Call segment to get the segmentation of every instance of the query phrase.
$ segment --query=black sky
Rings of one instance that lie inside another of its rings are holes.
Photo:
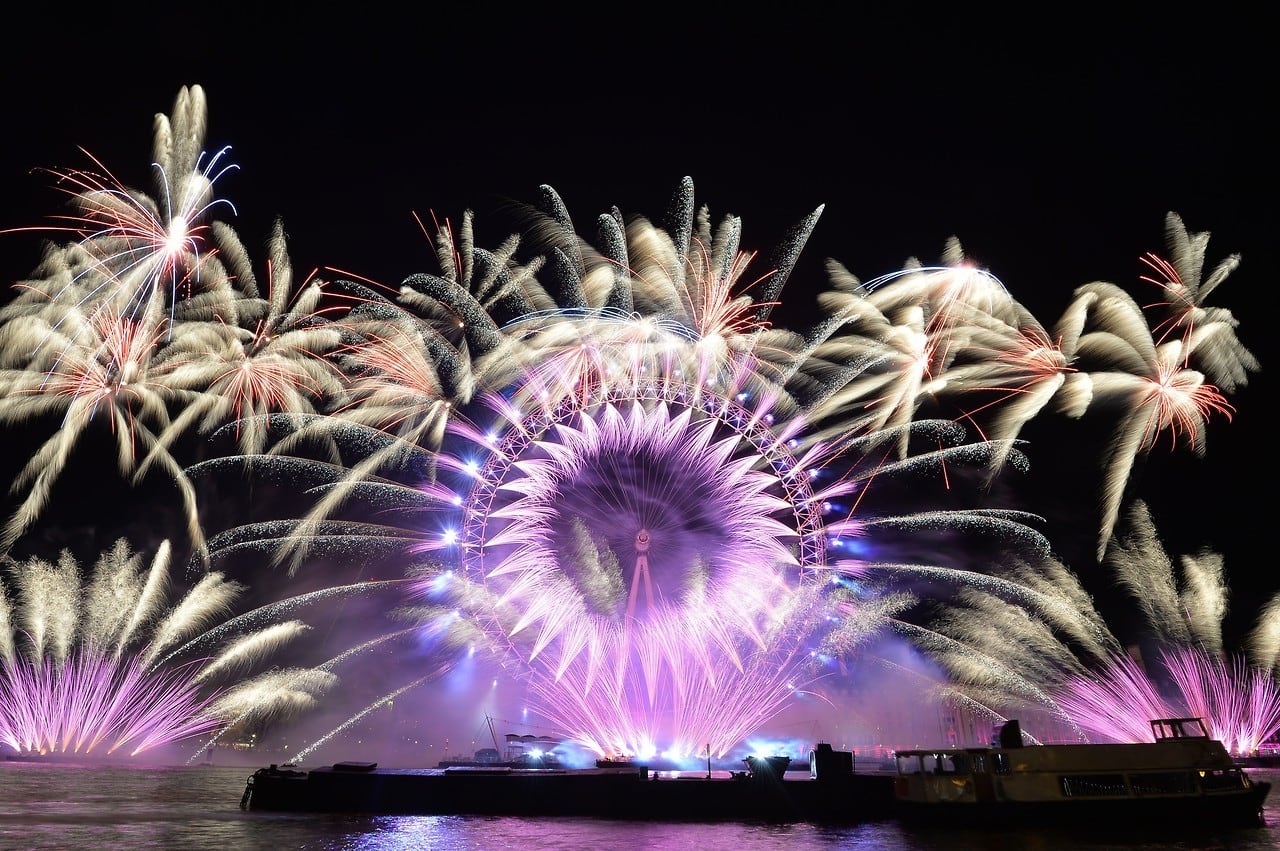
[[[1270,377],[1266,319],[1277,258],[1275,105],[1280,101],[1273,51],[1277,30],[1264,13],[1193,9],[1182,18],[1048,6],[1022,20],[898,3],[895,13],[785,5],[701,15],[683,7],[621,6],[569,13],[433,10],[403,14],[299,11],[277,21],[260,7],[193,6],[122,18],[106,7],[76,16],[33,10],[23,26],[8,26],[1,54],[0,230],[42,224],[61,210],[61,198],[40,168],[85,168],[84,147],[125,183],[150,191],[151,116],[169,111],[180,86],[199,83],[209,96],[209,150],[228,145],[237,170],[218,183],[238,211],[231,221],[251,250],[265,242],[273,217],[283,216],[295,269],[340,269],[390,285],[415,272],[438,270],[413,214],[453,218],[474,209],[483,244],[494,245],[513,228],[505,200],[533,201],[544,182],[559,191],[584,234],[608,208],[659,218],[681,178],[688,175],[714,216],[741,215],[745,248],[764,251],[819,204],[825,209],[776,315],[784,324],[812,322],[825,258],[835,258],[864,280],[894,270],[911,257],[934,263],[953,234],[1047,325],[1057,320],[1078,285],[1106,279],[1143,298],[1141,255],[1164,250],[1164,214],[1177,211],[1192,231],[1212,231],[1208,265],[1237,252],[1243,264],[1211,299],[1240,318],[1239,338],[1263,361],[1263,371],[1235,398],[1236,421],[1211,424],[1205,463],[1153,456],[1148,473],[1158,523],[1164,510],[1178,547],[1210,546],[1224,552],[1240,615],[1256,612],[1257,594],[1280,587],[1266,540],[1274,455],[1264,423]],[[38,237],[0,234],[0,274],[12,283],[39,261]],[[1070,478],[1069,446],[1032,447],[1031,458]]]

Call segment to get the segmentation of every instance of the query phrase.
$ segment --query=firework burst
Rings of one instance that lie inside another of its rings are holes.
[[[75,170],[53,172],[60,189],[67,194],[72,213],[57,218],[62,224],[31,229],[40,232],[78,237],[73,244],[81,261],[68,276],[30,282],[19,287],[34,302],[50,301],[80,308],[106,299],[115,304],[118,313],[129,316],[171,312],[185,296],[200,291],[206,285],[201,279],[208,251],[209,218],[219,208],[230,204],[214,195],[214,182],[237,166],[224,163],[226,148],[209,157],[203,146],[208,111],[202,88],[197,86],[181,88],[170,115],[156,114],[153,142],[155,197],[130,189],[90,156],[101,171]],[[215,269],[210,282],[217,286],[220,277]]]
[[[243,587],[216,573],[207,574],[180,598],[170,603],[168,591],[169,545],[161,545],[147,569],[123,540],[99,558],[89,582],[82,582],[79,564],[66,552],[56,564],[37,559],[5,565],[18,594],[0,599],[0,720],[0,740],[19,754],[136,755],[154,747],[211,733],[250,711],[269,715],[300,707],[283,705],[283,692],[260,694],[251,711],[243,702],[245,671],[308,629],[300,621],[281,621],[247,631],[218,629]],[[307,681],[311,703],[333,682],[315,676]],[[240,685],[231,691],[221,686],[228,678]]]
[[[1280,688],[1274,676],[1277,605],[1274,599],[1262,608],[1239,653],[1224,647],[1222,628],[1228,596],[1221,556],[1209,551],[1182,557],[1180,576],[1162,545],[1145,503],[1137,502],[1127,511],[1125,530],[1112,541],[1106,562],[1144,616],[1146,629],[1124,642],[1112,632],[1073,572],[1060,565],[1037,564],[988,573],[932,571],[927,578],[964,590],[924,627],[906,626],[949,674],[952,691],[997,720],[1017,715],[1029,719],[1028,728],[1066,721],[1080,739],[1126,742],[1149,741],[1151,718],[1190,715],[1204,717],[1212,733],[1234,753],[1248,755],[1280,729]],[[899,581],[926,571],[902,565],[883,565],[876,568]]]
[[[1170,261],[1148,258],[1166,300],[1144,309],[1117,285],[1082,286],[1057,324],[1040,323],[951,239],[937,267],[913,261],[865,284],[832,259],[818,322],[799,331],[775,327],[770,318],[823,209],[803,218],[767,257],[742,248],[742,221],[695,204],[692,180],[681,182],[663,224],[613,210],[596,218],[596,239],[582,237],[557,192],[544,185],[524,231],[491,250],[477,246],[471,213],[433,235],[440,273],[411,275],[390,292],[370,282],[295,280],[279,222],[270,237],[266,288],[234,230],[212,219],[225,151],[206,159],[204,92],[182,89],[171,117],[156,117],[156,200],[91,172],[59,174],[75,211],[63,222],[71,243],[53,249],[0,315],[0,421],[13,426],[57,414],[63,422],[14,480],[21,501],[0,542],[9,550],[34,528],[82,435],[105,420],[115,435],[119,472],[133,483],[159,469],[179,488],[198,570],[249,556],[254,591],[267,586],[265,556],[293,582],[322,567],[347,570],[334,594],[385,581],[404,589],[393,630],[365,635],[321,666],[235,684],[212,697],[190,672],[240,677],[232,663],[178,668],[150,650],[104,649],[98,633],[49,628],[34,613],[49,594],[22,593],[35,652],[25,655],[10,641],[11,690],[67,694],[67,683],[108,682],[93,700],[132,693],[179,708],[156,728],[196,733],[218,707],[223,730],[264,709],[309,704],[338,666],[361,651],[413,636],[425,666],[320,739],[321,743],[394,697],[455,671],[448,654],[484,650],[497,669],[512,673],[537,716],[600,755],[726,753],[748,735],[857,667],[875,635],[899,634],[942,663],[945,695],[991,715],[1031,705],[1078,733],[1062,686],[1091,672],[1076,650],[1122,674],[1120,649],[1072,573],[1056,561],[1033,513],[1009,507],[1001,487],[1028,466],[1020,435],[1031,420],[1048,414],[1106,419],[1115,430],[1103,458],[1097,554],[1107,553],[1136,462],[1167,435],[1173,448],[1203,452],[1208,419],[1234,413],[1223,392],[1243,385],[1258,363],[1237,341],[1233,316],[1204,302],[1237,263],[1230,257],[1202,281],[1207,238],[1167,219]],[[291,493],[284,517],[236,519],[204,541],[209,512],[196,498],[242,473]],[[150,742],[149,733],[94,730],[86,720],[15,737],[26,748],[88,742]],[[1168,656],[1185,689],[1235,674],[1201,629],[1210,664]],[[962,592],[935,622],[917,616],[934,601],[912,586],[959,582]],[[57,572],[34,562],[14,571],[9,587],[31,589]],[[187,602],[214,605],[226,581],[212,573]],[[234,618],[208,636],[247,633],[270,645],[254,621]],[[1280,630],[1258,629],[1253,651],[1274,661]],[[252,610],[276,618],[327,590]],[[24,730],[53,715],[61,696],[30,717],[8,706]],[[1226,713],[1227,699],[1204,685],[1193,703]],[[1199,601],[1212,608],[1214,577],[1203,572]],[[58,636],[57,667],[45,662],[48,636]]]
[[[1016,511],[921,511],[911,516],[852,519],[854,501],[875,477],[994,466],[994,455],[1024,463],[1008,442],[968,442],[955,424],[914,418],[873,425],[854,413],[849,390],[864,374],[832,359],[847,324],[831,321],[809,335],[768,327],[769,303],[755,303],[746,290],[777,294],[818,214],[798,226],[763,275],[740,287],[753,258],[735,250],[741,227],[731,216],[714,229],[705,208],[694,216],[690,181],[677,192],[675,223],[665,230],[640,217],[616,231],[606,218],[607,250],[597,252],[573,232],[558,195],[544,188],[543,227],[561,304],[530,273],[542,264],[498,263],[484,251],[461,261],[451,234],[440,234],[440,256],[452,259],[444,276],[414,275],[394,303],[344,281],[335,286],[359,297],[345,327],[362,336],[342,356],[354,377],[352,403],[301,426],[253,466],[313,483],[314,509],[296,524],[255,524],[215,538],[214,557],[273,549],[296,570],[307,558],[342,549],[407,555],[423,598],[436,608],[462,613],[497,659],[516,665],[541,718],[601,755],[725,753],[844,663],[863,636],[852,584],[832,582],[829,553],[877,529],[965,529],[1042,553],[1048,547],[1026,524],[1034,518]],[[296,451],[318,434],[342,447],[342,462],[301,457]],[[962,292],[974,298],[992,297],[982,276]],[[229,465],[225,459],[188,471],[199,476]]]

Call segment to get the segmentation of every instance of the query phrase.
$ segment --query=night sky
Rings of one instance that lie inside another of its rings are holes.
[[[1266,322],[1277,258],[1274,25],[1256,17],[1188,9],[1180,20],[1044,9],[1024,24],[906,6],[892,15],[766,7],[766,16],[697,16],[680,7],[626,6],[577,18],[508,12],[314,17],[267,21],[260,12],[196,5],[125,21],[101,5],[92,14],[9,26],[0,60],[4,129],[0,160],[0,230],[47,224],[63,203],[45,169],[92,167],[80,145],[125,183],[150,192],[151,116],[168,112],[181,85],[201,84],[209,101],[208,149],[232,146],[227,159],[240,167],[217,184],[237,210],[230,222],[251,250],[262,248],[274,217],[283,217],[295,270],[333,278],[353,274],[392,286],[414,272],[439,270],[419,222],[475,211],[481,245],[493,246],[515,229],[508,202],[533,202],[542,183],[555,187],[585,235],[610,207],[659,219],[682,177],[689,176],[715,219],[731,213],[743,219],[743,247],[764,252],[820,204],[825,210],[773,318],[788,327],[813,322],[826,257],[837,259],[866,282],[912,259],[935,263],[951,235],[1048,326],[1066,309],[1075,287],[1098,279],[1119,284],[1145,302],[1143,254],[1163,251],[1165,213],[1179,212],[1191,231],[1212,231],[1206,270],[1233,252],[1243,263],[1209,300],[1240,318],[1239,336],[1264,366],[1234,398],[1235,421],[1212,420],[1204,462],[1157,447],[1143,471],[1143,489],[1175,552],[1208,545],[1224,553],[1237,618],[1251,620],[1263,595],[1280,587],[1263,543],[1274,455],[1263,428],[1271,370]],[[1071,485],[1083,465],[1068,430],[1027,448],[1053,503],[1089,498]],[[0,234],[0,272],[8,283],[24,278],[40,259],[38,235]]]

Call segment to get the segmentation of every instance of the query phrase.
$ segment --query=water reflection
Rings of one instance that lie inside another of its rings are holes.
[[[191,848],[332,851],[362,849],[441,849],[451,851],[516,847],[525,851],[614,848],[630,851],[731,848],[735,851],[769,851],[857,847],[861,851],[924,851],[928,849],[982,849],[986,851],[1089,851],[1140,846],[1146,851],[1210,849],[1272,850],[1280,846],[1280,797],[1273,793],[1266,804],[1266,827],[1162,834],[1157,825],[1126,829],[1122,826],[1082,825],[1073,830],[954,830],[944,827],[908,826],[889,821],[850,826],[731,824],[672,824],[660,822],[446,816],[363,817],[245,812],[238,807],[251,768],[212,767],[154,768],[113,768],[1,762],[0,847],[43,851],[57,849],[150,849]],[[1258,779],[1280,780],[1280,770],[1253,770]]]

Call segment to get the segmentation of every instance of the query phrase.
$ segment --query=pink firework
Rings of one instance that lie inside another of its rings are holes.
[[[1164,663],[1190,714],[1205,718],[1214,737],[1222,741],[1233,754],[1246,755],[1256,753],[1259,745],[1280,731],[1280,687],[1271,671],[1249,663],[1238,654],[1227,659],[1212,656],[1193,648],[1182,648],[1163,654]]]
[[[769,414],[723,401],[691,406],[669,386],[634,399],[616,395],[586,409],[570,404],[555,412],[536,411],[496,445],[470,481],[456,544],[467,578],[484,589],[484,606],[471,614],[531,667],[531,686],[549,720],[600,753],[653,753],[657,747],[686,757],[709,744],[718,755],[742,740],[812,678],[806,643],[823,549],[821,517],[807,470],[760,424]]]
[[[1141,742],[1151,740],[1150,719],[1181,716],[1185,712],[1168,701],[1140,663],[1128,655],[1116,652],[1095,671],[1070,678],[1055,697],[1057,703],[1078,726],[1097,740],[1117,742]]]
[[[88,645],[61,662],[23,658],[6,665],[0,683],[0,740],[19,754],[135,755],[153,747],[208,733],[222,725],[223,721],[205,711],[213,695],[203,693],[194,678],[179,666],[151,673],[140,656],[120,657]]]
[[[1242,657],[1217,658],[1196,647],[1181,647],[1159,653],[1159,672],[1168,676],[1164,687],[1137,660],[1125,655],[1114,655],[1104,667],[1089,675],[1072,678],[1056,698],[1059,706],[1082,728],[1104,741],[1137,742],[1150,740],[1149,720],[1155,718],[1189,715],[1204,718],[1213,737],[1221,741],[1233,754],[1246,755],[1256,752],[1258,745],[1280,730],[1280,689],[1270,672],[1247,664]]]
[[[167,592],[170,547],[164,542],[147,568],[123,539],[99,557],[91,576],[83,580],[76,560],[65,551],[56,564],[36,558],[6,565],[16,593],[0,593],[0,621],[8,628],[0,634],[0,741],[18,753],[124,757],[228,728],[233,722],[285,713],[328,685],[329,675],[294,674],[284,686],[275,673],[246,677],[256,662],[307,630],[299,621],[284,621],[263,610],[243,619],[225,616],[243,587],[214,572],[205,575],[171,605]]]

